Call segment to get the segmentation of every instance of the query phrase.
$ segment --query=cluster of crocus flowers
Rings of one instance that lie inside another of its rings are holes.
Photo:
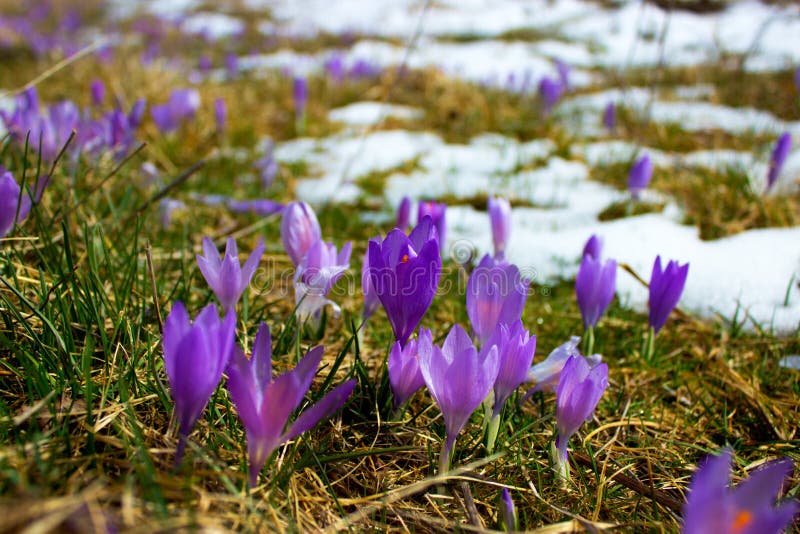
[[[575,284],[575,288],[578,305],[582,316],[586,339],[585,352],[590,353],[593,347],[594,333],[594,328],[614,297],[616,285],[616,261],[612,259],[602,260],[602,242],[599,237],[594,235],[586,242]]]
[[[655,337],[665,324],[670,314],[679,301],[685,285],[688,274],[689,264],[680,265],[677,261],[670,260],[662,270],[661,256],[657,256],[654,263],[649,284],[649,297],[648,301],[649,313],[648,323],[650,327],[643,351],[643,355],[646,360],[652,359],[654,351],[654,341]]]
[[[628,189],[633,200],[639,200],[641,194],[648,186],[651,180],[653,171],[653,165],[649,155],[645,153],[633,163],[629,172],[628,183]]]
[[[786,479],[792,472],[792,460],[786,459],[773,461],[753,472],[750,477],[734,488],[729,487],[731,472],[732,452],[726,448],[720,455],[707,457],[692,477],[688,497],[683,509],[683,534],[778,534],[784,531],[800,509],[797,500],[789,500],[775,506],[775,502]]]
[[[771,190],[777,181],[782,169],[791,149],[791,133],[785,132],[778,138],[771,154],[766,186],[767,191]]]
[[[252,279],[264,250],[264,242],[260,243],[247,259],[244,265],[240,266],[237,244],[233,238],[228,239],[224,255],[221,258],[211,238],[205,237],[203,241],[203,249],[204,255],[197,255],[198,267],[225,311],[233,310]]]
[[[521,277],[519,270],[514,264],[500,263],[487,254],[483,258],[471,274],[467,286],[466,305],[469,318],[476,336],[481,342],[485,342],[493,333],[499,324],[509,325],[520,319],[527,296],[528,285]]]
[[[509,239],[511,227],[511,208],[510,203],[506,199],[498,197],[490,196],[487,205],[491,225],[491,229],[494,251],[494,257],[499,260],[504,258],[507,244]]]
[[[33,203],[38,202],[45,188],[49,182],[49,177],[45,176],[39,178],[35,185],[36,191],[32,196],[27,191],[23,191],[11,173],[0,165],[0,238],[4,237],[12,231],[15,225],[25,220],[30,213]]]
[[[247,359],[238,347],[234,350],[228,371],[228,390],[246,431],[249,462],[249,482],[251,487],[256,486],[259,473],[275,450],[283,443],[295,438],[314,427],[320,421],[329,417],[339,410],[352,392],[357,381],[349,380],[334,388],[315,404],[302,413],[286,429],[289,418],[301,403],[310,387],[322,357],[324,348],[320,346],[310,350],[298,363],[295,368],[273,379],[271,361],[272,355],[270,331],[267,325],[262,323],[256,336],[251,358]]]
[[[181,88],[172,91],[167,102],[161,105],[153,105],[151,109],[151,116],[158,129],[164,134],[169,133],[177,129],[185,122],[194,119],[196,113],[200,106],[200,94],[196,89],[190,88]]]

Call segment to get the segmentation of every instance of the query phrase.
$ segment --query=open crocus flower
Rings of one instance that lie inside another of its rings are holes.
[[[490,196],[488,200],[488,211],[490,219],[495,258],[503,258],[510,233],[511,225],[511,207],[508,200],[502,198]]]
[[[206,306],[192,323],[188,314],[182,303],[178,301],[173,306],[164,324],[163,344],[164,364],[175,406],[175,411],[179,426],[179,442],[176,454],[176,466],[181,461],[187,438],[202,413],[212,394],[219,383],[233,351],[235,338],[235,315],[230,311],[222,322],[213,303]]]
[[[391,230],[382,242],[371,240],[368,246],[370,277],[374,290],[385,310],[397,341],[404,346],[431,304],[438,286],[441,268],[441,261],[436,230],[431,217],[424,217],[408,237],[399,229]]]
[[[407,402],[415,392],[426,384],[421,372],[419,363],[421,353],[428,355],[432,348],[432,334],[428,329],[421,328],[417,339],[410,339],[403,348],[398,341],[393,345],[388,358],[388,369],[389,379],[393,394],[393,401],[394,409],[397,410]]]
[[[766,189],[769,191],[774,185],[778,178],[791,149],[791,134],[787,132],[780,136],[775,145],[770,160]]]
[[[602,261],[599,257],[595,257],[590,254],[583,255],[575,283],[575,288],[578,305],[583,319],[584,328],[588,330],[594,328],[602,315],[609,305],[615,294],[616,280],[616,261],[612,259]]]
[[[458,435],[466,424],[472,414],[481,404],[488,395],[494,385],[499,369],[499,363],[497,347],[493,346],[487,351],[477,352],[469,336],[460,325],[455,324],[440,348],[434,345],[429,353],[420,353],[419,365],[426,385],[441,411],[445,422],[446,430],[446,438],[440,459],[440,475],[448,470],[452,449]]]
[[[572,336],[569,341],[559,346],[551,352],[545,360],[531,367],[527,375],[527,380],[535,383],[534,387],[528,391],[522,401],[523,402],[531,395],[537,391],[548,391],[554,394],[560,381],[561,373],[567,361],[572,357],[583,357],[578,349],[580,337],[576,336]],[[601,363],[603,357],[599,354],[595,354],[585,357],[585,358],[591,369]]]
[[[298,305],[298,314],[302,321],[316,314],[325,306],[329,304],[333,306],[336,313],[340,312],[337,304],[326,298],[335,283],[348,268],[351,251],[351,243],[347,242],[338,253],[335,245],[320,240],[311,245],[297,268],[294,280],[296,301]]]
[[[642,192],[646,189],[649,184],[652,177],[653,169],[653,165],[648,154],[645,154],[635,161],[629,172],[628,187],[630,193],[633,199],[637,200]]]
[[[270,456],[278,446],[313,428],[320,420],[330,417],[344,404],[356,384],[355,380],[346,381],[329,392],[313,406],[304,412],[284,431],[290,416],[301,403],[310,386],[322,358],[324,347],[320,346],[310,350],[294,369],[272,380],[271,351],[271,338],[268,326],[262,323],[256,336],[252,356],[249,361],[238,347],[234,351],[228,370],[228,391],[246,430],[249,461],[249,480],[251,487],[256,485],[259,473]]]
[[[797,501],[791,500],[778,506],[774,505],[784,481],[792,473],[792,462],[788,459],[773,461],[755,471],[735,488],[729,488],[732,454],[728,448],[719,455],[706,457],[692,478],[687,501],[683,507],[684,534],[778,534],[784,531],[800,508]]]
[[[203,243],[204,256],[196,255],[198,265],[209,286],[216,295],[225,311],[234,309],[253,276],[264,251],[264,242],[260,243],[248,258],[242,267],[239,262],[237,245],[233,238],[228,239],[224,256],[220,257],[212,240],[204,236]]]
[[[310,247],[316,242],[321,240],[321,230],[316,216],[312,208],[306,202],[291,202],[284,209],[281,221],[280,232],[283,245],[293,264],[297,266],[303,258]]]
[[[441,255],[444,257],[446,250],[445,246],[447,226],[446,221],[446,204],[427,200],[429,201],[419,201],[418,206],[417,221],[419,225],[425,216],[430,216],[436,229]]]
[[[590,420],[599,401],[608,386],[608,367],[604,362],[592,368],[585,359],[579,356],[572,356],[564,365],[556,392],[556,420],[558,433],[554,445],[554,461],[563,480],[567,479],[567,444],[572,435],[576,433],[583,423]]]
[[[185,121],[193,119],[200,106],[200,93],[195,89],[191,89],[185,88],[173,90],[170,95],[168,102],[162,105],[154,105],[151,109],[151,116],[157,127],[161,132],[166,134],[175,130]]]
[[[468,315],[474,331],[479,341],[484,342],[490,337],[499,323],[509,325],[520,319],[527,296],[528,284],[522,280],[518,267],[507,263],[499,263],[487,254],[473,271],[470,276],[467,286],[466,302]]]
[[[677,261],[671,260],[662,271],[660,255],[656,257],[652,272],[649,287],[649,324],[656,335],[664,325],[671,312],[677,304],[683,291],[688,274],[689,264],[679,265]]]

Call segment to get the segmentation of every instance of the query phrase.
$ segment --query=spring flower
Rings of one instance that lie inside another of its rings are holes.
[[[517,530],[517,524],[518,522],[515,507],[513,501],[507,488],[503,488],[501,493],[500,510],[499,516],[501,521],[501,525],[506,532],[513,532]]]
[[[569,80],[571,70],[568,64],[558,58],[555,62],[556,69],[558,74],[559,80],[565,89],[568,89],[570,85]]]
[[[511,207],[507,199],[490,196],[488,200],[488,211],[490,219],[495,258],[503,258],[511,229]]]
[[[164,197],[159,203],[159,217],[162,227],[167,228],[171,226],[173,215],[176,211],[185,210],[187,205],[183,202],[169,197]],[[216,254],[216,249],[214,249],[214,250]]]
[[[535,387],[528,391],[521,401],[523,402],[531,395],[537,391],[548,391],[554,394],[560,381],[562,370],[567,361],[572,357],[580,357],[584,358],[590,367],[593,368],[600,364],[603,357],[599,354],[595,354],[585,357],[582,356],[578,348],[580,340],[580,336],[572,336],[569,341],[559,346],[551,352],[545,360],[531,367],[527,376],[527,380],[536,383]]]
[[[411,202],[410,198],[408,196],[404,196],[401,201],[398,207],[397,215],[396,228],[397,228],[405,232],[410,224]]]
[[[238,56],[233,53],[229,53],[225,55],[224,61],[225,65],[226,75],[229,79],[234,79],[238,76],[239,70],[239,63]]]
[[[455,324],[440,348],[434,345],[429,354],[420,353],[419,365],[426,384],[442,413],[446,428],[446,438],[440,459],[440,474],[449,470],[449,461],[456,438],[468,421],[471,415],[481,404],[488,395],[494,385],[499,369],[498,350],[494,345],[487,351],[477,352],[468,335],[460,325]]]
[[[334,52],[324,61],[324,70],[332,80],[337,84],[341,83],[344,80],[345,76],[344,55],[340,52]]]
[[[587,241],[585,245],[582,253],[582,257],[588,255],[593,258],[599,260],[602,254],[602,246],[603,244],[602,239],[595,234],[593,234]]]
[[[295,293],[299,317],[303,320],[317,314],[324,306],[329,304],[333,306],[335,313],[339,313],[340,309],[338,305],[326,297],[336,282],[348,268],[351,251],[351,243],[347,242],[338,253],[335,245],[319,240],[312,244],[297,267],[294,279]]]
[[[606,106],[604,110],[603,117],[603,123],[606,129],[609,133],[613,133],[615,129],[616,125],[616,107],[613,102],[609,102]]]
[[[417,223],[421,222],[425,216],[430,216],[436,228],[441,255],[444,256],[446,250],[445,246],[447,225],[446,224],[446,204],[432,201],[420,201],[418,204]]]
[[[637,200],[642,192],[646,189],[652,177],[653,169],[653,165],[647,153],[635,161],[629,172],[628,187],[630,193],[633,199]]]
[[[0,166],[0,238],[4,237],[13,229],[15,222],[21,222],[27,218],[31,208],[31,200],[28,194],[21,194],[21,190],[13,176],[10,172]]]
[[[260,181],[262,188],[267,189],[271,188],[278,173],[279,169],[277,161],[274,156],[274,144],[269,141],[264,149],[264,156],[263,156],[254,162],[254,166],[259,172]]]
[[[90,84],[90,93],[92,102],[94,106],[99,107],[103,105],[105,98],[106,91],[104,83],[99,79],[94,79]]]
[[[791,134],[787,132],[780,136],[776,143],[771,156],[767,180],[767,190],[769,190],[773,187],[779,176],[791,149]]]
[[[246,431],[249,462],[249,480],[251,488],[256,485],[259,473],[275,449],[282,444],[313,428],[320,421],[329,417],[339,410],[352,392],[357,381],[351,379],[334,388],[314,405],[306,410],[284,431],[290,417],[303,400],[309,388],[322,358],[324,347],[320,346],[310,350],[294,369],[272,379],[271,350],[271,339],[268,325],[261,323],[254,343],[252,357],[248,360],[239,348],[235,348],[228,370],[228,390]]]
[[[218,134],[224,133],[226,127],[227,113],[227,109],[225,101],[223,98],[216,98],[214,104],[214,108],[216,127]]]
[[[487,254],[482,259],[476,268],[472,272],[468,281],[466,298],[467,312],[475,334],[481,342],[485,342],[493,333],[498,324],[504,324],[509,325],[520,319],[526,301],[528,285],[522,279],[517,267],[511,264],[497,262]]]
[[[585,329],[594,328],[615,295],[616,277],[616,262],[612,259],[604,261],[586,253],[582,258],[575,284],[576,295],[579,308],[582,316]]]
[[[559,469],[559,474],[564,481],[567,477],[567,444],[572,435],[576,433],[583,423],[590,420],[599,401],[608,386],[608,367],[604,362],[592,368],[584,358],[577,356],[572,356],[567,361],[562,370],[556,393],[556,412],[557,434],[554,446],[554,460]]]
[[[212,240],[204,236],[203,243],[204,256],[196,255],[198,265],[204,277],[225,311],[234,309],[236,304],[249,284],[254,274],[264,250],[264,242],[260,243],[247,259],[244,265],[240,267],[237,245],[233,238],[228,238],[224,257],[220,257]]]
[[[662,271],[660,255],[656,257],[652,272],[649,287],[649,325],[657,334],[667,321],[668,317],[677,304],[684,288],[688,273],[689,263],[680,266],[677,261],[671,260]]]
[[[438,286],[441,268],[441,261],[436,230],[431,217],[424,217],[408,237],[399,229],[391,230],[382,242],[371,240],[368,246],[370,278],[375,291],[387,314],[396,339],[404,346],[430,305]]]
[[[372,316],[380,305],[380,300],[374,289],[370,276],[369,261],[369,250],[366,250],[364,256],[362,266],[362,292],[364,299],[364,305],[361,317],[365,320]],[[382,240],[382,236],[376,236],[373,240],[380,244]]]
[[[540,80],[539,87],[539,94],[543,104],[543,110],[545,114],[549,114],[549,113],[557,103],[561,97],[565,89],[563,83],[546,76]]]
[[[200,106],[200,93],[195,89],[176,89],[171,92],[168,102],[162,105],[154,105],[151,109],[151,116],[157,127],[164,134],[174,131],[185,121],[192,120]]]
[[[403,348],[398,341],[393,345],[388,358],[388,371],[390,384],[392,389],[394,410],[397,410],[407,402],[415,392],[425,385],[425,382],[420,369],[420,354],[429,354],[432,349],[432,334],[428,329],[421,328],[417,339],[410,339]]]
[[[297,266],[313,243],[321,239],[321,230],[316,216],[312,208],[304,202],[291,202],[284,210],[282,217],[280,231],[283,245],[293,264]]]
[[[211,303],[203,309],[192,324],[185,308],[179,300],[173,306],[164,324],[163,344],[164,364],[175,406],[176,417],[179,424],[179,441],[176,453],[176,465],[180,464],[188,435],[195,425],[221,378],[233,351],[235,338],[235,314],[230,310],[224,320],[220,320],[215,306]]]
[[[308,87],[306,78],[302,77],[295,77],[293,80],[293,97],[295,116],[295,125],[297,133],[301,134],[305,131],[307,103],[308,101]]]
[[[735,488],[729,488],[732,456],[730,449],[726,449],[719,455],[706,457],[692,477],[687,500],[683,508],[684,525],[682,532],[686,534],[779,534],[787,528],[800,508],[796,500],[789,500],[775,507],[775,502],[786,479],[792,473],[792,461],[788,459],[772,461],[755,471]]]

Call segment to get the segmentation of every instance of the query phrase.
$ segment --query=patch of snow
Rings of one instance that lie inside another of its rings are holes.
[[[183,22],[181,26],[183,31],[194,34],[200,34],[209,39],[216,40],[234,35],[240,34],[244,29],[244,25],[243,21],[233,17],[219,13],[200,12],[188,16]]]
[[[329,119],[333,121],[359,126],[374,125],[380,123],[384,118],[391,117],[406,120],[413,120],[421,118],[425,113],[420,109],[407,106],[389,104],[385,104],[377,102],[357,102],[346,106],[334,109],[329,112]]]

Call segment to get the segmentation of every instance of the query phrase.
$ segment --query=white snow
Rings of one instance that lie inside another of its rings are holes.
[[[386,118],[391,117],[404,120],[416,120],[424,115],[423,110],[407,106],[394,105],[375,102],[357,102],[346,106],[334,109],[329,112],[329,118],[330,120],[356,126],[370,126],[378,124]]]

